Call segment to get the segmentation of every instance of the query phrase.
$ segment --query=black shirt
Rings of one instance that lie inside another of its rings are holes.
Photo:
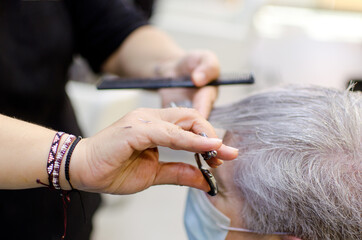
[[[0,5],[0,113],[43,125],[47,127],[68,132],[77,135],[81,134],[76,122],[74,114],[65,92],[68,68],[71,63],[74,54],[80,54],[87,60],[95,72],[99,71],[101,65],[119,46],[132,31],[145,23],[143,17],[129,6],[120,0],[30,0],[26,1],[14,0],[1,0]],[[1,238],[8,239],[59,239],[63,232],[63,208],[59,193],[44,188],[16,191],[0,191],[0,226]],[[68,209],[68,220],[67,239],[89,239],[91,228],[91,217],[101,201],[98,194],[82,193],[87,217],[87,224],[84,223],[78,195],[72,193],[72,199]]]

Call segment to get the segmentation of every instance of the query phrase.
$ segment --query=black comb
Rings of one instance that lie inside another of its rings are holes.
[[[195,88],[196,87],[193,83],[190,76],[170,78],[164,77],[166,78],[157,77],[159,78],[122,78],[114,76],[106,76],[102,78],[96,88],[101,90],[110,89],[152,89],[167,88],[184,87],[188,87]],[[223,75],[206,85],[211,86],[227,85],[238,84],[254,84],[254,78],[252,74],[230,74],[228,75]]]

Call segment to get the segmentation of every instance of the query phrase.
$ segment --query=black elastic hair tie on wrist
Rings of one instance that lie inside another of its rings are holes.
[[[66,179],[71,187],[72,191],[74,189],[70,181],[69,168],[69,167],[71,156],[76,146],[82,138],[83,137],[79,136],[78,137],[72,144],[69,149],[66,157],[65,166],[65,175]]]
[[[77,138],[72,144],[69,149],[66,157],[65,166],[65,175],[66,179],[68,182],[72,190],[76,191],[79,195],[81,205],[84,221],[85,224],[87,222],[85,212],[85,208],[83,202],[82,196],[80,192],[78,190],[74,189],[70,181],[69,168],[69,167],[71,156],[76,146],[82,138],[83,137],[79,136]]]

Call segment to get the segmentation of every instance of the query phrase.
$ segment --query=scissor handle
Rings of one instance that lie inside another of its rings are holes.
[[[214,196],[218,193],[218,189],[217,182],[215,178],[209,170],[204,168],[203,167],[201,163],[200,158],[198,153],[195,153],[195,157],[198,167],[202,173],[205,179],[208,183],[210,187],[210,191],[208,193],[209,195]]]
[[[217,195],[218,191],[218,188],[217,183],[215,178],[208,169],[200,168],[202,169],[200,169],[203,175],[208,183],[210,187],[210,191],[207,193],[211,196],[213,196]]]

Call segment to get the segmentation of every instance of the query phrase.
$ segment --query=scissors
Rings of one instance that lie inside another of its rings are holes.
[[[209,170],[203,167],[200,158],[199,153],[195,153],[195,159],[199,169],[202,173],[209,185],[211,190],[207,193],[212,196],[213,196],[217,195],[218,191],[218,189],[217,182],[215,178]],[[214,157],[216,157],[217,153],[214,149],[213,151],[206,152],[203,154],[201,154],[204,160],[206,161]],[[208,136],[204,133],[200,133],[199,135],[206,137]]]
[[[210,171],[202,166],[200,158],[199,153],[195,153],[195,159],[197,163],[199,169],[208,183],[211,190],[207,193],[211,196],[213,196],[217,195],[218,191],[217,181]],[[217,151],[213,150],[201,154],[205,162],[209,160],[217,155]],[[170,107],[174,107],[172,108],[183,106],[187,107],[191,107],[192,105],[191,101],[183,101],[182,104],[174,102],[170,102]],[[204,133],[202,132],[198,134],[202,136],[206,137],[208,136]]]

